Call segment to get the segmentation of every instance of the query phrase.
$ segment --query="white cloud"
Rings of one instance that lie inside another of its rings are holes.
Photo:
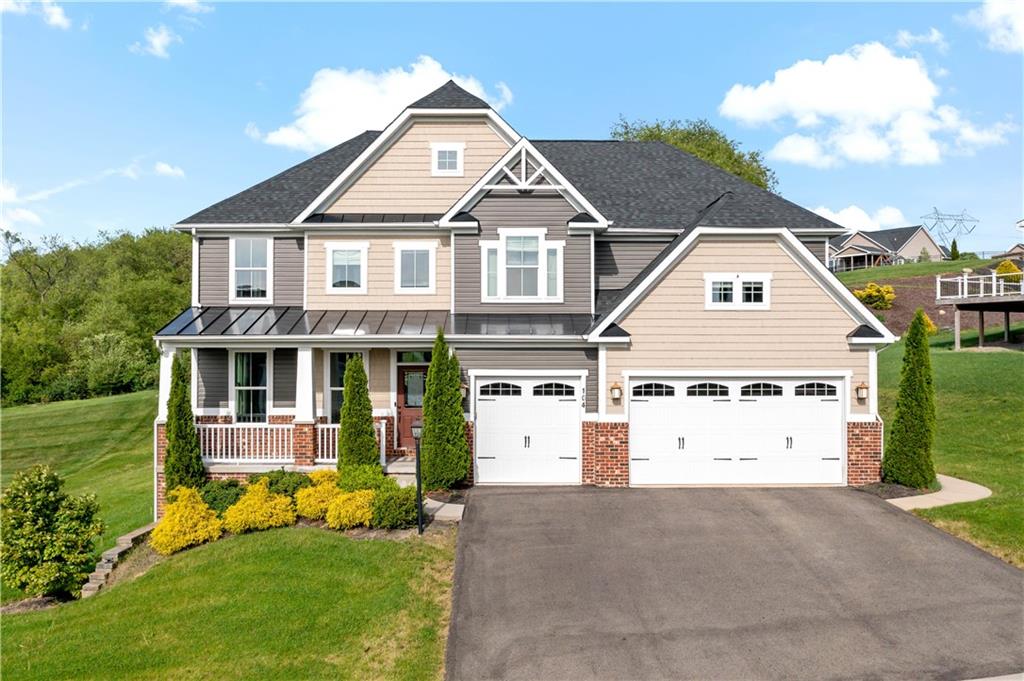
[[[170,57],[168,49],[172,44],[182,42],[182,38],[165,25],[161,24],[157,27],[149,27],[145,29],[145,44],[137,42],[128,47],[133,53],[143,55],[148,54],[159,58],[166,59]]]
[[[896,162],[905,165],[932,164],[940,162],[945,153],[971,153],[980,147],[1005,143],[1007,134],[1017,128],[1006,121],[982,128],[966,119],[955,107],[937,103],[940,92],[922,59],[894,54],[889,48],[877,42],[854,46],[844,53],[831,55],[822,61],[803,60],[775,72],[773,78],[756,85],[735,84],[726,94],[718,110],[724,116],[748,125],[781,125],[788,122],[804,132],[783,137],[769,153],[770,158],[817,167],[829,167],[844,161],[858,163]]]
[[[211,5],[203,3],[198,0],[166,0],[164,4],[167,9],[180,9],[191,14],[199,14],[212,12],[215,8]]]
[[[41,225],[42,221],[41,217],[33,211],[22,207],[5,208],[2,215],[3,226],[8,229],[13,226],[18,224]]]
[[[6,13],[24,15],[30,12],[37,13],[47,25],[64,30],[69,29],[72,25],[63,8],[51,0],[43,0],[39,2],[31,2],[27,0],[0,0],[0,13]]]
[[[158,175],[177,178],[183,178],[185,174],[184,170],[178,166],[174,166],[163,161],[157,161],[154,166],[154,172]]]
[[[883,206],[872,214],[868,214],[865,210],[854,204],[837,211],[833,211],[827,207],[821,206],[813,209],[814,212],[842,226],[853,230],[870,231],[905,225],[906,219],[901,210],[892,206]]]
[[[942,32],[932,26],[928,32],[921,34],[914,34],[907,30],[902,30],[898,31],[896,39],[896,46],[907,49],[912,48],[916,45],[930,45],[935,47],[939,52],[944,53],[947,51],[949,46]]]
[[[246,124],[244,131],[246,135],[252,139],[257,140],[261,140],[263,136],[261,130],[254,122],[251,121]]]
[[[399,67],[378,71],[323,68],[315,73],[309,86],[301,95],[294,121],[269,132],[260,138],[266,143],[310,152],[322,150],[352,137],[368,129],[382,129],[405,107],[451,79],[471,93],[487,100],[498,111],[512,102],[512,91],[503,83],[496,84],[497,96],[491,96],[477,78],[451,73],[432,57],[423,55],[407,68]],[[257,137],[260,130],[254,122],[246,126],[246,134]]]
[[[970,10],[963,19],[969,24],[987,33],[987,46],[994,50],[1005,52],[1024,52],[1024,3],[1019,0],[985,0],[981,7]]]

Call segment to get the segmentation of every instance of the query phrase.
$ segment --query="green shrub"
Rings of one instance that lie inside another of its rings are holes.
[[[95,565],[93,541],[103,532],[104,525],[97,517],[99,508],[94,495],[72,496],[63,492],[63,480],[47,466],[37,465],[15,474],[0,500],[0,543],[3,553],[0,574],[5,584],[35,596],[46,595],[67,596],[76,594]]]
[[[887,434],[885,453],[882,463],[882,476],[884,481],[916,488],[926,488],[935,481],[935,474],[931,453],[935,423],[934,393],[930,360],[927,329],[923,310],[919,307],[906,335],[904,355],[894,418]]]
[[[953,239],[950,248],[950,260],[960,260],[961,256],[956,239]]]
[[[273,471],[251,475],[248,480],[250,484],[263,480],[267,481],[269,491],[273,494],[284,495],[294,499],[298,490],[312,485],[313,481],[305,474],[295,471],[286,471],[281,468]]]
[[[349,492],[366,489],[371,489],[375,490],[386,484],[387,478],[379,464],[370,465],[347,465],[339,466],[338,486],[342,491]]]
[[[333,529],[348,529],[358,526],[369,526],[373,517],[373,504],[377,493],[372,490],[362,490],[349,493],[342,493],[331,502],[326,513],[326,524]]]
[[[922,247],[916,262],[922,263],[926,263],[931,261],[931,256],[929,252],[926,248]]]
[[[270,493],[267,479],[261,479],[250,484],[239,501],[227,509],[224,515],[224,528],[235,534],[290,525],[296,522],[296,515],[292,500],[288,495]]]
[[[217,512],[209,507],[194,488],[180,487],[167,494],[169,502],[165,508],[165,514],[152,532],[149,542],[153,549],[163,555],[169,555],[186,548],[218,539],[222,532],[223,523],[218,517]]]
[[[343,381],[344,387],[344,397],[341,408],[338,444],[338,467],[349,464],[371,464],[378,461],[379,455],[368,388],[367,378],[361,355],[357,353],[346,362]]]
[[[172,374],[170,392],[167,407],[166,437],[167,441],[164,465],[165,483],[167,489],[174,489],[181,486],[196,488],[202,487],[206,480],[206,474],[200,451],[199,442],[190,401],[190,382],[189,367],[177,352],[172,361]]]
[[[417,521],[416,496],[415,487],[399,488],[380,489],[373,497],[371,527],[385,529],[399,529],[414,526]]]
[[[461,372],[457,357],[449,351],[443,332],[440,328],[434,342],[431,363],[427,373],[423,409],[423,428],[421,448],[422,483],[426,489],[447,489],[466,479],[470,471],[471,459],[466,433],[466,429],[461,390]]]
[[[870,282],[864,289],[857,289],[853,291],[854,295],[864,304],[876,310],[884,310],[891,309],[896,296],[893,287],[889,285],[880,285],[874,282]]]
[[[200,494],[204,502],[220,516],[231,506],[239,500],[245,491],[238,480],[213,480],[206,482],[200,490]]]

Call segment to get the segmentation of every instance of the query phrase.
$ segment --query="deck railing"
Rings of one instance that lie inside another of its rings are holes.
[[[971,275],[965,274],[954,277],[948,277],[936,276],[936,299],[940,301],[957,299],[1024,295],[1024,276],[1020,273],[1008,273],[998,274],[993,272],[985,275]]]
[[[293,426],[289,424],[196,424],[202,457],[205,463],[260,464],[281,464],[292,463],[294,459],[293,439]]]
[[[317,426],[315,462],[319,464],[324,463],[337,463],[337,447],[339,432],[339,424],[318,424]],[[379,421],[375,423],[380,454],[380,462],[382,466],[386,465],[386,444],[387,430],[385,421]]]

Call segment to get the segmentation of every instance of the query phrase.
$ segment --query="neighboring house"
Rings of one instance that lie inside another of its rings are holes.
[[[192,353],[193,399],[204,457],[212,477],[237,476],[273,467],[333,465],[345,364],[355,353],[364,357],[383,459],[414,451],[410,427],[420,417],[427,365],[436,328],[443,328],[462,365],[466,390],[465,409],[476,483],[591,484],[604,485],[776,483],[863,484],[879,479],[881,431],[877,405],[876,351],[896,339],[825,267],[827,240],[843,232],[840,226],[666,144],[653,142],[527,140],[484,102],[450,82],[407,108],[383,132],[366,132],[187,218],[176,226],[193,237],[193,304],[155,335],[162,352],[159,414],[156,425],[157,504],[162,504],[162,462],[171,359],[177,349]]]
[[[947,248],[937,243],[922,225],[872,231],[856,231],[832,238],[829,242],[829,265],[833,271],[846,271],[884,265],[900,264],[919,261],[923,252],[927,253],[929,261],[949,259],[949,252]]]
[[[1001,259],[1011,259],[1024,257],[1024,243],[1018,243],[1011,247],[1005,252],[994,256],[994,258]]]

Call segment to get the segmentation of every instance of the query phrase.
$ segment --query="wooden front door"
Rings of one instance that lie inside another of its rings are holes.
[[[412,436],[412,426],[415,421],[422,419],[423,412],[422,407],[426,383],[427,366],[398,366],[398,393],[397,397],[398,421],[398,447],[415,451],[415,442]]]

